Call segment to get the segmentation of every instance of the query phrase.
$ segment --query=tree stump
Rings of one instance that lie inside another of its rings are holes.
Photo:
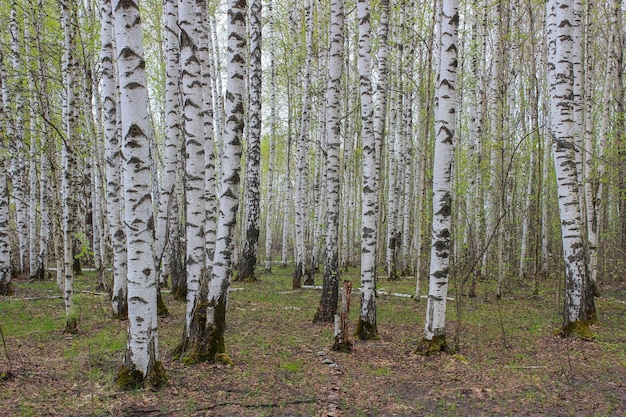
[[[335,315],[335,339],[333,349],[335,351],[350,353],[352,350],[352,344],[349,340],[349,321],[350,299],[352,288],[352,282],[345,280],[343,287],[341,305],[340,314]]]

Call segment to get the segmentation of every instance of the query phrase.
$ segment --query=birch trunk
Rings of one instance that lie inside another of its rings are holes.
[[[120,91],[120,103],[124,196],[124,220],[127,239],[128,269],[128,339],[124,362],[118,373],[116,383],[127,390],[146,386],[159,388],[168,381],[159,359],[157,315],[157,290],[158,286],[154,248],[154,219],[151,196],[150,143],[148,135],[152,132],[149,120],[141,21],[138,4],[131,0],[113,0],[113,12]]]
[[[232,255],[239,200],[240,169],[244,126],[244,114],[246,31],[246,0],[228,0],[228,61],[226,95],[224,141],[220,177],[219,208],[215,255],[212,270],[212,277],[209,284],[208,298],[205,312],[206,316],[207,352],[204,360],[211,361],[231,362],[225,352],[224,334],[226,323],[226,311],[229,285],[232,272]]]
[[[21,41],[24,37],[20,25],[17,8],[23,6],[18,2],[12,2],[11,6],[9,27],[10,31],[10,42],[12,65],[11,99],[4,99],[11,110],[11,116],[13,125],[10,129],[11,140],[9,143],[10,147],[14,147],[14,154],[9,167],[12,179],[12,192],[14,198],[18,244],[18,263],[14,266],[19,268],[20,273],[27,272],[27,264],[29,237],[28,202],[28,194],[26,190],[28,178],[24,158],[26,147],[24,140],[24,107],[25,93],[23,67],[23,58],[21,52]]]
[[[101,54],[102,78],[101,85],[103,101],[103,118],[105,146],[106,174],[106,205],[113,256],[113,267],[112,304],[113,316],[119,319],[126,319],[128,315],[126,234],[122,220],[124,209],[122,198],[121,167],[121,140],[118,122],[118,106],[116,72],[114,61],[114,31],[111,0],[103,0],[101,7],[101,41],[102,45]]]
[[[296,170],[296,188],[295,231],[296,246],[295,257],[295,268],[292,286],[293,290],[301,288],[303,276],[305,276],[306,262],[306,236],[308,212],[306,203],[308,183],[308,148],[310,125],[310,92],[311,76],[312,54],[313,22],[312,7],[311,0],[305,1],[306,27],[306,54],[304,72],[303,77],[302,108],[299,139],[297,145]]]
[[[206,273],[205,232],[204,228],[206,215],[205,192],[205,152],[203,130],[203,97],[199,51],[201,22],[198,8],[203,6],[194,0],[179,0],[178,6],[180,34],[180,54],[182,105],[184,125],[183,132],[185,143],[185,158],[186,246],[187,300],[185,333],[183,339],[190,337],[190,329],[196,305],[199,301],[199,295],[200,287]]]
[[[341,106],[340,102],[341,92],[341,82],[343,67],[343,45],[344,5],[342,0],[331,0],[331,6],[329,62],[328,68],[329,72],[326,94],[326,133],[327,137],[326,158],[327,189],[326,242],[324,257],[324,268],[323,287],[320,302],[314,320],[318,322],[333,322],[337,311],[339,274],[339,251],[338,244],[339,240],[340,186],[340,145],[341,123]]]
[[[433,170],[433,205],[432,238],[428,296],[424,337],[417,349],[418,353],[425,355],[435,354],[441,351],[449,351],[446,339],[445,324],[446,302],[450,264],[451,213],[452,209],[451,181],[453,154],[455,137],[456,88],[458,57],[457,49],[459,17],[458,10],[459,0],[443,0],[441,11],[441,36],[439,42],[439,72],[437,78],[437,85],[435,115],[435,127],[436,137]]]
[[[257,262],[260,228],[260,194],[261,144],[262,76],[261,49],[261,34],[262,30],[261,17],[262,9],[261,0],[250,0],[249,13],[250,54],[249,65],[249,105],[248,110],[249,118],[246,165],[246,184],[245,211],[246,215],[245,238],[237,280],[245,282],[253,282],[257,280],[254,271]]]
[[[74,258],[74,236],[76,232],[75,214],[77,209],[76,194],[74,179],[77,161],[75,152],[77,143],[75,135],[77,121],[73,110],[76,105],[75,99],[74,62],[73,52],[75,47],[73,26],[73,13],[72,6],[64,0],[61,4],[62,10],[62,24],[64,31],[64,37],[65,47],[63,64],[64,68],[64,81],[65,97],[63,105],[63,118],[65,130],[65,135],[62,150],[62,172],[63,242],[64,298],[66,318],[65,333],[76,333],[78,329],[73,302]]]
[[[6,155],[0,152],[0,295],[5,296],[13,294],[11,282],[11,262],[10,233],[9,191],[7,177],[7,170]],[[2,51],[0,51],[0,88],[2,92],[0,99],[0,147],[5,150],[8,144],[6,134],[7,123],[5,105],[6,103],[4,99],[7,95],[7,78],[4,66]]]
[[[356,331],[359,338],[365,340],[378,338],[376,307],[375,297],[376,285],[376,259],[378,207],[377,205],[378,185],[376,173],[376,140],[374,132],[374,120],[371,79],[370,0],[359,0],[357,4],[357,17],[359,21],[359,55],[358,66],[360,78],[361,113],[362,124],[361,133],[363,149],[363,188],[361,214],[361,297],[360,316]]]
[[[559,0],[549,0],[547,4],[547,35],[549,96],[552,142],[552,147],[558,190],[563,252],[565,267],[565,298],[563,320],[561,334],[565,336],[575,335],[588,338],[591,334],[585,312],[583,285],[587,277],[586,260],[584,247],[577,166],[577,155],[580,151],[575,145],[575,135],[582,130],[582,126],[576,122],[575,111],[575,67],[581,63],[573,61],[577,55],[573,51],[580,46],[581,38],[579,29],[575,25],[575,8],[573,4]]]
[[[164,267],[169,264],[167,258],[167,244],[171,234],[172,224],[178,221],[173,212],[173,199],[177,199],[177,172],[180,157],[181,139],[180,78],[179,57],[180,53],[177,0],[165,0],[163,14],[163,25],[165,29],[165,84],[165,130],[162,183],[158,204],[157,225],[155,239],[155,254],[160,265],[160,282],[166,281],[169,271]],[[172,282],[176,278],[172,277]]]
[[[277,87],[275,56],[275,41],[276,35],[274,29],[274,13],[272,7],[272,0],[269,0],[267,4],[269,19],[269,55],[270,77],[270,111],[269,160],[267,176],[267,197],[266,210],[265,233],[265,272],[271,272],[272,268],[272,261],[273,227],[272,217],[274,201],[274,167],[275,163],[277,127],[278,122],[277,113],[277,105],[276,101]]]

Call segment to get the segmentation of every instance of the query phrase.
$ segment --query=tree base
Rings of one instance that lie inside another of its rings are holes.
[[[378,335],[377,328],[376,324],[372,324],[364,321],[360,317],[354,334],[361,340],[379,340],[380,336]]]
[[[334,323],[334,314],[329,307],[324,306],[320,305],[314,317],[313,322],[314,323]]]
[[[339,335],[335,337],[334,345],[333,343],[332,349],[333,351],[345,353],[352,353],[352,343],[349,341],[345,341],[344,343],[342,335]]]
[[[207,309],[210,307],[207,301],[199,302],[195,307],[193,313],[188,336],[184,333],[181,343],[173,350],[172,354],[175,359],[181,360],[184,364],[189,365],[205,362],[213,363],[217,362],[225,364],[232,364],[233,362],[225,352],[225,346],[223,334],[224,330],[223,326],[225,322],[226,305],[224,299],[219,299],[215,308],[215,319],[213,323],[207,323]]]
[[[401,278],[400,274],[395,270],[392,270],[389,274],[388,280],[391,281],[399,281]]]
[[[78,322],[77,318],[68,318],[66,321],[66,325],[64,331],[65,334],[77,334],[78,332]]]
[[[442,352],[450,354],[454,352],[447,343],[445,334],[443,335],[434,336],[432,340],[429,340],[425,338],[422,339],[414,353],[421,356],[432,356],[441,354]]]
[[[160,290],[158,287],[157,292],[157,316],[161,318],[164,318],[169,317],[170,314],[164,299]]]
[[[14,295],[14,291],[10,282],[10,281],[7,283],[0,283],[0,295],[5,296],[10,296]]]
[[[143,376],[142,372],[124,365],[120,368],[114,382],[121,389],[126,391],[140,389],[144,388],[159,389],[167,384],[168,380],[165,370],[161,362],[157,361],[149,371],[146,377]]]
[[[592,340],[596,339],[591,330],[589,321],[574,321],[563,325],[561,328],[556,331],[556,335],[563,338],[571,338],[569,337],[579,338],[583,340]]]

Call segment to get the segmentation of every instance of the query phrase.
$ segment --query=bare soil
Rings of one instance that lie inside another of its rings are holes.
[[[126,323],[111,319],[106,296],[94,291],[93,277],[81,277],[76,299],[80,314],[78,335],[63,335],[64,321],[63,304],[55,284],[15,282],[15,296],[0,298],[0,320],[5,342],[0,351],[0,416],[417,416],[626,416],[626,289],[622,286],[604,287],[597,303],[600,325],[593,328],[596,341],[564,339],[552,335],[559,324],[559,309],[550,289],[538,297],[528,297],[521,290],[500,301],[490,297],[487,287],[477,299],[464,298],[449,302],[449,341],[461,348],[457,354],[425,358],[412,354],[422,335],[425,302],[390,296],[378,296],[380,340],[363,342],[353,339],[353,354],[332,352],[332,327],[312,323],[320,295],[316,290],[291,291],[290,275],[264,275],[258,284],[235,284],[230,296],[226,340],[228,353],[235,365],[205,364],[187,366],[172,360],[170,352],[178,343],[184,320],[184,305],[166,296],[171,316],[160,321],[160,350],[170,383],[160,391],[119,391],[112,383],[123,353]],[[410,292],[411,279],[396,283],[381,281],[379,286],[391,292]],[[355,290],[352,302],[351,324],[357,320],[359,299]]]

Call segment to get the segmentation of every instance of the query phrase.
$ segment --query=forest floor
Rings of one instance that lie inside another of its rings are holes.
[[[96,292],[94,276],[79,276],[76,282],[76,302],[80,317],[78,335],[63,335],[65,319],[61,293],[52,281],[38,282],[14,281],[15,295],[0,298],[0,325],[5,340],[0,352],[0,372],[10,373],[10,378],[0,381],[0,416],[438,416],[626,416],[626,284],[604,285],[596,304],[600,325],[593,328],[596,338],[593,342],[554,337],[562,316],[556,281],[542,283],[543,291],[535,298],[529,289],[510,290],[500,301],[493,296],[493,283],[480,283],[477,298],[466,298],[452,289],[450,296],[457,299],[448,303],[448,340],[459,348],[458,353],[425,358],[412,354],[423,334],[425,302],[391,295],[377,297],[380,340],[364,342],[352,339],[354,350],[351,354],[332,352],[333,327],[311,323],[321,294],[316,290],[292,291],[290,271],[277,268],[275,273],[261,275],[258,284],[232,284],[227,317],[226,347],[234,365],[206,364],[187,366],[171,358],[171,350],[178,344],[184,324],[184,305],[165,294],[171,316],[160,320],[160,352],[170,383],[158,392],[147,390],[121,392],[112,384],[125,347],[127,322],[112,320],[107,297]],[[379,280],[380,291],[412,294],[415,280],[406,278],[398,281]],[[351,320],[352,329],[358,318],[359,292],[353,290]],[[341,277],[352,280],[358,288],[358,279],[353,272]]]

